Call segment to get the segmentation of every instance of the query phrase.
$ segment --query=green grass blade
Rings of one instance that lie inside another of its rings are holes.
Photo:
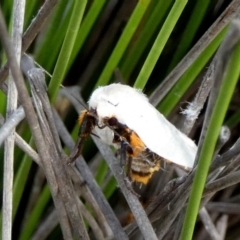
[[[109,199],[115,191],[117,187],[117,183],[114,177],[112,177],[106,185],[106,186],[103,191],[106,198],[107,199]]]
[[[225,123],[225,125],[226,125],[231,128],[235,127],[238,123],[239,125],[240,119],[240,110],[236,111]]]
[[[27,2],[26,0],[26,8],[25,12],[24,25],[24,29],[28,28],[27,27],[30,23],[32,19],[33,19],[37,12],[37,10],[39,7],[41,3],[37,1],[28,0]]]
[[[104,160],[101,160],[100,165],[99,163],[98,169],[96,174],[95,179],[100,186],[104,180],[106,175],[108,171],[108,166]]]
[[[142,30],[140,32],[136,41],[129,51],[130,52],[126,54],[121,62],[121,66],[120,68],[124,79],[129,79],[130,76],[133,70],[136,66],[142,55],[146,49],[151,40],[152,39],[155,32],[165,16],[172,3],[172,0],[168,0],[170,1],[158,1],[155,7],[152,11],[153,12],[148,13],[149,17],[150,18],[146,19],[146,23]]]
[[[61,83],[63,80],[66,73],[67,66],[73,47],[74,43],[76,39],[78,29],[81,22],[86,5],[87,1],[85,0],[80,1],[76,0],[75,1],[75,2],[71,18],[70,20],[68,29],[63,43],[59,57],[55,68],[53,74],[48,90],[49,90],[50,100],[53,102],[55,99]]]
[[[13,189],[13,221],[14,219],[18,209],[19,204],[23,194],[24,188],[25,188],[29,173],[30,170],[32,165],[32,161],[26,154],[24,158],[25,159],[23,159],[15,177]]]
[[[154,43],[140,72],[134,85],[134,87],[142,89],[144,88],[160,55],[170,35],[180,16],[185,7],[187,0],[177,0],[173,6],[165,22],[156,39]]]
[[[34,231],[40,220],[40,218],[44,212],[44,208],[45,209],[47,204],[51,198],[51,195],[50,190],[47,184],[46,184],[36,204],[23,229],[21,235],[19,239],[22,240],[31,239],[31,237]]]
[[[6,20],[7,23],[10,18],[11,18],[13,5],[13,0],[9,0],[11,1],[1,1],[1,8],[3,13]]]
[[[6,96],[1,90],[0,95],[0,112],[4,117],[6,110]]]
[[[182,97],[188,88],[189,88],[200,72],[202,70],[209,60],[213,55],[219,46],[222,40],[226,33],[227,29],[226,27],[206,48],[195,61],[188,69],[179,80],[173,87],[165,98],[163,99],[158,108],[161,113],[166,116],[169,114]]]
[[[67,69],[69,70],[69,69],[77,55],[81,49],[89,34],[92,29],[93,25],[96,24],[97,19],[102,10],[105,5],[107,1],[105,0],[96,0],[92,3],[91,7],[84,18],[83,22],[77,35],[75,43],[73,47],[72,54],[71,54]]]
[[[191,240],[193,235],[194,228],[199,208],[202,195],[208,172],[214,151],[215,146],[218,139],[219,133],[229,104],[235,88],[240,72],[240,44],[238,44],[231,58],[229,63],[216,101],[209,124],[204,143],[203,144],[199,159],[199,162],[194,179],[193,184],[185,217],[183,228],[181,234],[181,240]]]
[[[50,22],[45,34],[44,33],[43,40],[36,46],[35,53],[35,57],[36,61],[48,71],[52,70],[55,63],[65,36],[67,31],[73,8],[73,1],[65,2],[67,1],[60,1],[55,12],[53,17]],[[51,54],[48,53],[50,52]]]
[[[172,70],[181,59],[182,59],[189,49],[193,41],[197,31],[205,16],[207,10],[211,1],[209,0],[198,0],[196,3],[188,22],[185,28],[180,41],[177,48],[169,67],[169,70]]]
[[[139,24],[150,2],[150,0],[147,0],[143,1],[138,1],[138,3],[133,12],[124,30],[113,51],[108,61],[95,86],[95,87],[108,84],[110,80],[114,70],[117,66],[123,55],[129,43]]]

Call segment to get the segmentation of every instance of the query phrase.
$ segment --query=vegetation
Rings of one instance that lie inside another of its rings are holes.
[[[1,3],[1,11],[13,43],[10,47],[4,28],[4,24],[0,17],[0,68],[0,144],[2,205],[0,218],[2,239],[36,239],[138,239],[185,239],[236,239],[239,235],[239,170],[240,162],[239,129],[240,115],[239,106],[240,40],[240,23],[236,16],[240,10],[240,1],[180,0],[173,1],[145,0],[134,1],[78,0],[58,0],[32,1],[14,0]],[[124,178],[123,170],[113,150],[102,143],[95,137],[86,139],[83,149],[83,156],[77,160],[75,165],[67,165],[67,157],[71,151],[77,138],[79,127],[77,123],[78,115],[85,107],[91,93],[99,86],[106,85],[113,82],[120,82],[142,89],[156,108],[199,146],[195,168],[187,176],[182,170],[172,164],[163,164],[162,169],[155,174],[147,186],[132,183],[134,191],[131,191]],[[21,66],[25,83],[12,55],[13,50],[19,62],[22,53]],[[18,37],[21,30],[21,18],[24,21],[22,39]],[[49,91],[45,92],[44,81]],[[18,90],[14,90],[13,79]]]

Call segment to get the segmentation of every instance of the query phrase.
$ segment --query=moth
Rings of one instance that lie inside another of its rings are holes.
[[[85,110],[80,114],[79,119],[80,128],[79,137],[75,147],[75,151],[70,155],[70,162],[73,162],[81,153],[84,141],[90,134],[96,135],[104,142],[109,145],[113,145],[120,153],[121,164],[127,165],[127,174],[130,180],[144,184],[148,183],[154,173],[160,169],[160,164],[162,160],[174,163],[186,169],[191,169],[194,163],[197,147],[193,141],[181,132],[173,125],[158,111],[150,104],[147,97],[140,90],[118,83],[97,88],[92,94],[89,100],[89,110]]]

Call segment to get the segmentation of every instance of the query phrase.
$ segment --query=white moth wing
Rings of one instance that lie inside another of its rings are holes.
[[[193,167],[195,157],[197,148],[193,141],[183,134],[178,130],[160,114],[157,110],[152,111],[148,110],[143,112],[141,115],[136,113],[131,115],[131,118],[122,119],[122,123],[123,122],[131,129],[136,132],[148,148],[153,152],[164,158],[184,167],[191,168]]]
[[[100,120],[106,117],[116,117],[119,122],[126,125],[129,128],[138,134],[141,139],[150,150],[160,156],[170,161],[187,168],[192,168],[193,166],[197,148],[194,142],[178,130],[161,114],[148,102],[148,100],[142,92],[128,86],[119,84],[112,84],[108,86],[99,88],[91,96],[89,103],[90,107],[96,109]],[[100,136],[106,142],[103,135],[99,130]]]

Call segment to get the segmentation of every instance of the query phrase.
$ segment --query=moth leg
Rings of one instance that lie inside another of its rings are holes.
[[[84,144],[84,140],[85,142],[86,137],[83,137],[79,136],[73,150],[68,159],[67,163],[68,165],[76,161],[77,158],[81,155],[83,146]]]
[[[128,160],[124,163],[127,165],[127,175],[128,179],[132,182],[133,181],[132,174],[132,163],[133,149],[131,145],[127,142],[126,148],[125,150],[126,158],[124,159]]]
[[[81,155],[85,139],[91,134],[92,128],[94,127],[93,123],[94,125],[93,119],[95,122],[95,120],[90,114],[88,111],[83,111],[80,116],[79,118],[79,122],[81,125],[79,132],[77,141],[72,152],[69,157],[67,163],[70,164],[72,163]]]
[[[131,170],[132,162],[132,157],[128,157],[127,172],[127,176],[132,183],[132,168]]]
[[[127,165],[127,174],[126,174],[128,178],[130,181],[131,183],[132,181],[132,176],[131,178],[132,173],[131,169],[132,161],[132,157],[127,155],[127,152],[132,152],[132,149],[128,142],[124,140],[121,141],[120,159],[120,163],[122,167],[126,165]]]
[[[133,184],[132,173],[131,165],[132,163],[132,157],[129,156],[128,158],[127,169],[127,177],[124,178],[124,181],[128,190],[134,195],[138,198],[142,197],[137,193],[135,191],[133,188],[132,182]]]
[[[128,144],[126,141],[122,140],[121,142],[120,157],[120,164],[122,167],[126,165],[127,155],[126,153]]]

